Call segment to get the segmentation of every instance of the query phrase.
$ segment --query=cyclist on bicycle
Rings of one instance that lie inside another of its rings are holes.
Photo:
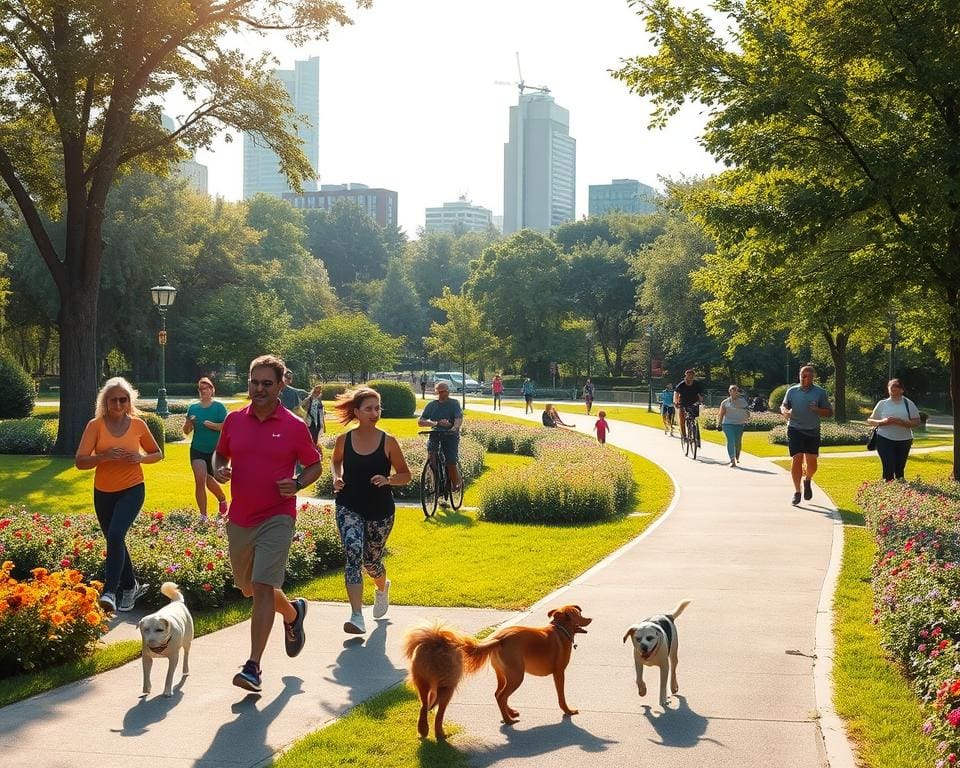
[[[689,412],[695,417],[699,414],[699,406],[704,402],[703,389],[702,383],[694,379],[695,370],[689,369],[684,372],[684,379],[674,387],[674,402],[677,407]],[[681,416],[680,420],[681,440],[686,439],[686,419]]]
[[[442,444],[446,465],[447,476],[452,490],[458,490],[462,481],[457,468],[459,441],[459,432],[463,419],[463,415],[459,402],[450,398],[449,385],[443,381],[438,381],[435,385],[436,399],[427,404],[418,420],[418,426],[432,428],[428,441],[428,453],[431,464],[435,467],[437,447]]]

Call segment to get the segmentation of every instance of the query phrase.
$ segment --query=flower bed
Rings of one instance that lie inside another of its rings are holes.
[[[96,582],[84,583],[82,574],[74,568],[52,573],[43,568],[33,568],[30,580],[20,581],[13,576],[14,563],[8,559],[0,567],[0,678],[83,658],[107,629],[104,616],[98,604],[101,585]]]
[[[752,412],[749,419],[744,426],[746,431],[769,431],[784,424],[784,417],[778,412],[765,411],[767,412]],[[719,408],[702,408],[700,412],[700,424],[702,429],[712,430],[716,429]]]
[[[223,605],[228,598],[239,595],[234,591],[224,529],[215,522],[199,525],[194,510],[179,510],[171,512],[141,513],[127,536],[127,543],[139,580],[152,586],[143,604],[159,606],[166,602],[159,592],[159,584],[169,580],[177,583],[191,608],[209,608]],[[26,574],[33,568],[75,568],[89,578],[99,575],[105,555],[105,544],[94,516],[89,514],[59,519],[30,513],[23,509],[11,508],[0,519],[0,557],[16,562],[15,576]],[[344,559],[332,507],[303,504],[298,511],[297,529],[289,557],[287,577],[292,581],[301,581],[344,564]]]
[[[865,446],[872,428],[865,425],[849,423],[841,424],[833,422],[821,422],[821,446],[856,445]],[[787,426],[782,424],[770,430],[768,437],[769,442],[781,445],[787,445]]]
[[[936,768],[957,763],[960,752],[960,583],[960,486],[947,482],[940,484],[878,482],[861,486],[858,500],[876,537],[878,554],[873,570],[875,601],[874,620],[881,632],[883,644],[908,675],[929,713],[923,731],[936,740],[941,756]]]

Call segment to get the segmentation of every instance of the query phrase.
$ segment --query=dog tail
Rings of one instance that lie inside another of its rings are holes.
[[[669,614],[672,619],[676,619],[686,608],[692,601],[689,599],[684,599],[679,603],[671,614]]]
[[[173,602],[183,602],[184,598],[176,583],[167,581],[163,583],[161,587],[161,593]]]
[[[465,673],[472,674],[482,668],[494,648],[499,645],[499,641],[477,641],[472,637],[456,630],[442,621],[436,621],[431,624],[425,624],[413,627],[406,634],[403,641],[402,648],[405,657],[411,661],[420,648],[426,650],[444,648],[455,648],[461,652]]]

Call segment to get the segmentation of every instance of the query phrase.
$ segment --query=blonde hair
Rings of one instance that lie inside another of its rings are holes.
[[[105,383],[98,393],[95,404],[95,418],[103,418],[107,412],[107,393],[111,390],[119,388],[125,391],[128,397],[127,411],[127,415],[140,417],[143,413],[137,408],[135,403],[139,396],[139,392],[124,377],[113,377],[105,382]]]
[[[355,409],[361,407],[363,401],[374,396],[379,401],[381,396],[377,391],[367,386],[360,386],[354,389],[349,390],[337,396],[333,409],[336,415],[336,418],[341,424],[346,425],[356,419]]]

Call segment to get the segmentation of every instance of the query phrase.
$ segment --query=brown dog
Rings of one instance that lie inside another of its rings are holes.
[[[404,654],[410,661],[410,680],[419,695],[421,706],[417,729],[420,736],[425,739],[429,734],[428,711],[436,705],[437,709],[434,725],[435,736],[438,741],[446,738],[443,728],[443,717],[448,704],[464,673],[464,647],[477,644],[476,640],[453,629],[439,621],[433,624],[416,627],[406,633],[403,645]],[[469,671],[474,671],[480,666],[473,666]]]

